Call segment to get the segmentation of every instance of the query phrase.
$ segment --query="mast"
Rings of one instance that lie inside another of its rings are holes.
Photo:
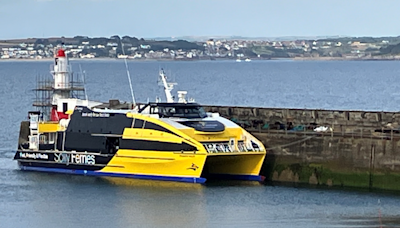
[[[159,72],[160,77],[163,84],[166,97],[168,103],[172,103],[174,102],[174,98],[171,93],[171,92],[173,89],[174,85],[176,85],[176,83],[168,83],[166,79],[166,76],[163,69],[162,68]]]
[[[165,74],[163,69],[162,68],[159,72],[160,77],[163,84],[166,97],[167,101],[167,103],[174,103],[174,97],[171,93],[174,87],[174,85],[177,85],[177,83],[171,83],[167,82],[167,78]],[[186,100],[187,91],[177,91],[178,97],[178,103],[183,103],[194,102],[194,99],[189,99],[189,101]]]
[[[136,107],[136,103],[134,94],[132,86],[131,78],[127,62],[127,57],[124,58],[124,61],[127,73],[129,83],[130,87],[131,95],[132,97],[133,107]],[[123,44],[121,40],[120,41],[121,45],[123,54],[125,56],[125,53]]]

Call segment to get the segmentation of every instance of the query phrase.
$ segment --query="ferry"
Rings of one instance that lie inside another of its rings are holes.
[[[266,150],[260,141],[235,123],[215,113],[206,113],[202,106],[190,99],[186,99],[187,91],[178,91],[178,100],[171,93],[175,84],[168,82],[163,69],[159,73],[159,78],[163,85],[166,98],[164,103],[160,99],[144,104],[140,104],[111,100],[106,103],[88,100],[85,94],[84,84],[73,74],[64,50],[60,47],[55,52],[54,64],[51,71],[52,80],[40,81],[36,89],[37,95],[34,104],[36,110],[28,113],[29,120],[21,122],[18,148],[14,157],[21,170],[112,177],[118,177],[202,183],[211,178],[261,181],[260,170],[266,155]]]

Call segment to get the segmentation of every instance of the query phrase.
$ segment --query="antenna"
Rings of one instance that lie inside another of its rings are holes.
[[[133,103],[133,106],[136,106],[136,104],[133,91],[131,80],[130,74],[127,62],[127,58],[125,58],[125,53],[123,44],[121,40],[120,38],[120,41],[121,45],[123,56],[124,54],[124,61],[127,73],[129,83],[130,87],[131,94]]]

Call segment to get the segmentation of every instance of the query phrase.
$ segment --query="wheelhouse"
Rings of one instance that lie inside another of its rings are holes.
[[[196,103],[149,103],[143,107],[139,110],[139,113],[146,111],[144,110],[148,110],[149,114],[158,114],[160,118],[176,118],[197,119],[201,119],[207,117],[207,115],[203,107],[200,105]]]

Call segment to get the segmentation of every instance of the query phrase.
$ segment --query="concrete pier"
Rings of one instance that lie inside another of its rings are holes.
[[[244,107],[205,106],[207,112],[217,112],[221,115],[234,121],[256,136],[264,143],[268,154],[261,174],[266,176],[270,181],[300,184],[352,187],[359,187],[363,188],[400,191],[400,131],[399,127],[400,119],[400,113],[394,112],[379,112],[357,111],[331,110],[289,109]],[[327,131],[317,132],[313,130],[322,126]]]

